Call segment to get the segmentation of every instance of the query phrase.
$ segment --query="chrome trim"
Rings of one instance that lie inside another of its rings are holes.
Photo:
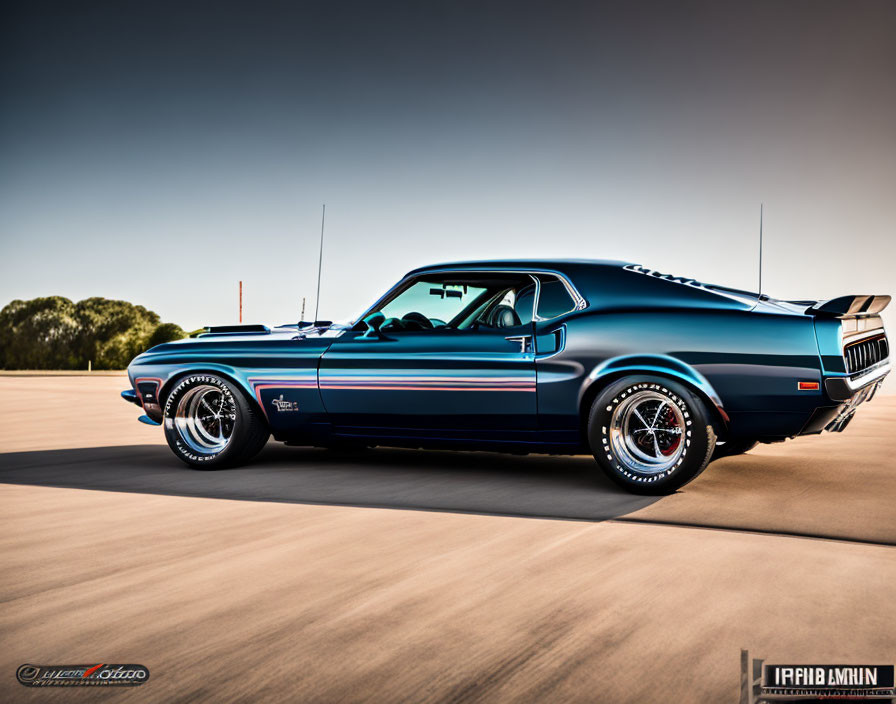
[[[621,402],[613,411],[610,423],[610,445],[618,462],[631,471],[644,475],[654,475],[667,471],[677,464],[685,449],[686,420],[681,408],[669,398],[655,391],[637,391]],[[639,410],[658,402],[653,418],[649,420]],[[670,434],[674,442],[672,452],[667,455],[660,444],[661,438],[664,445],[668,444]],[[671,412],[672,418],[660,417],[661,413],[667,407]]]
[[[886,331],[884,327],[880,327],[860,332],[848,333],[844,332],[841,324],[841,338],[844,346],[857,342],[859,342],[866,338],[882,335],[886,335]]]
[[[583,309],[585,305],[584,299],[582,299],[571,285],[569,281],[563,277],[555,274],[548,274],[538,271],[536,276],[529,275],[536,281],[536,291],[532,318],[533,322],[540,322],[554,319],[571,312]],[[562,282],[574,304],[573,308],[563,312],[550,318],[541,317],[537,313],[541,290],[541,281],[538,275],[549,276],[553,276]]]
[[[505,340],[512,342],[519,342],[521,346],[520,353],[526,353],[530,351],[528,348],[532,340],[532,335],[523,334],[521,335],[514,335],[505,337]]]
[[[222,452],[230,443],[236,423],[236,408],[232,399],[228,399],[219,387],[208,384],[201,384],[188,390],[177,403],[173,423],[179,437],[194,453],[203,456],[213,455]],[[213,395],[220,396],[220,401],[217,408],[213,408],[214,399],[210,400]]]
[[[533,297],[532,314],[531,319],[533,323],[538,320],[537,313],[537,308],[540,295],[541,283],[539,278],[535,275],[529,274],[529,278],[534,282],[535,288],[535,292]]]
[[[886,376],[891,370],[890,362],[885,360],[877,365],[855,377],[846,377],[845,381],[847,385],[852,391],[856,391]]]
[[[886,360],[890,357],[889,340],[883,327],[872,331],[841,340],[841,352],[846,372],[852,375],[863,372],[874,367],[881,362]],[[873,345],[875,341],[879,343],[875,346]],[[867,343],[872,343],[871,349]]]
[[[576,306],[571,310],[575,311],[582,310],[587,307],[587,303],[581,295],[568,279],[564,276],[556,274],[550,274],[556,276],[563,283],[574,302]]]

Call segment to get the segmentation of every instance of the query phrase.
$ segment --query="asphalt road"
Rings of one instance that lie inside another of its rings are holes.
[[[19,663],[138,662],[150,667],[151,681],[134,690],[103,694],[118,701],[513,702],[725,702],[738,700],[740,647],[777,662],[896,662],[896,622],[893,500],[896,496],[896,397],[876,398],[843,434],[806,438],[719,461],[680,493],[659,499],[629,496],[595,473],[592,459],[377,449],[355,455],[269,445],[252,467],[216,472],[193,472],[171,456],[158,430],[135,423],[133,409],[115,398],[122,379],[0,379],[0,624],[0,700],[57,701],[63,693],[26,690],[13,680]],[[65,700],[95,701],[96,692],[67,690]]]
[[[0,481],[7,483],[227,499],[431,510],[516,516],[602,520],[633,512],[652,503],[656,498],[635,496],[618,489],[598,473],[591,458],[517,457],[486,453],[446,453],[380,449],[347,454],[327,450],[287,447],[271,443],[252,466],[218,471],[193,471],[178,461],[166,446],[157,445],[44,451],[3,454]]]
[[[289,447],[271,441],[251,466],[223,471],[195,471],[180,463],[166,447],[161,430],[134,422],[134,409],[115,398],[120,379],[87,379],[96,387],[80,395],[89,413],[68,416],[65,409],[71,397],[58,391],[59,380],[31,380],[56,386],[39,397],[27,394],[28,379],[0,379],[0,399],[9,399],[0,412],[4,448],[28,451],[0,453],[0,482],[85,489],[227,499],[443,511],[510,516],[586,520],[616,519],[896,545],[896,527],[892,507],[896,491],[896,436],[891,430],[896,413],[896,396],[883,396],[866,405],[845,433],[808,437],[758,448],[748,454],[713,462],[698,479],[670,497],[637,497],[624,492],[603,477],[590,457],[513,456],[490,453],[438,452],[380,448],[349,454],[320,449]],[[43,442],[52,448],[54,442],[72,445],[65,449],[30,449]],[[84,380],[64,380],[80,391]],[[3,385],[15,382],[14,393],[5,392]],[[109,417],[108,426],[95,420]],[[131,422],[120,426],[122,416]]]

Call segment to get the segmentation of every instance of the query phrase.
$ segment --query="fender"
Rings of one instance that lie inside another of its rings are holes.
[[[178,368],[165,367],[158,376],[163,378],[159,394],[160,398],[164,398],[171,389],[172,382],[190,374],[213,373],[218,374],[237,384],[249,399],[255,401],[255,396],[244,375],[231,366],[214,363],[204,362],[195,366],[189,365]],[[165,362],[159,362],[161,367]]]
[[[730,419],[723,406],[721,399],[707,379],[694,368],[678,359],[667,355],[627,355],[607,359],[592,370],[584,380],[579,392],[579,401],[580,407],[587,393],[596,384],[602,386],[612,378],[638,374],[652,374],[672,377],[692,388],[712,404],[722,421],[727,425]]]

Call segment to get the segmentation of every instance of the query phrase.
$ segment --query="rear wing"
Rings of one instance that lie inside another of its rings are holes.
[[[891,295],[847,295],[825,301],[821,301],[806,309],[806,314],[821,317],[851,317],[878,314],[891,302]]]

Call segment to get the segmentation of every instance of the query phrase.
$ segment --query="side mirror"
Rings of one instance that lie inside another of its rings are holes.
[[[386,319],[382,312],[374,312],[365,317],[362,322],[367,326],[366,331],[357,339],[383,339],[384,335],[380,332],[380,328]]]

